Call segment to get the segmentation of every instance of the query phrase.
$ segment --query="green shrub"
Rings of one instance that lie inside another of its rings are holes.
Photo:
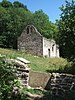
[[[14,76],[12,71],[12,67],[10,66],[13,66],[5,62],[5,58],[6,60],[5,56],[0,55],[0,100],[7,100],[11,97],[11,93],[14,81],[15,76]]]
[[[75,58],[74,60],[70,62],[65,66],[64,71],[64,72],[72,74],[75,74]]]

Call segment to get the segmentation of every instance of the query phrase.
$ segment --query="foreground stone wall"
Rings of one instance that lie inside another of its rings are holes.
[[[29,74],[30,68],[28,68],[28,64],[30,64],[30,61],[26,60],[27,59],[17,57],[17,60],[14,60],[14,62],[16,66],[17,71],[16,75],[18,79],[21,83],[22,85],[28,87],[29,86],[28,82],[29,84]]]
[[[51,76],[51,74],[39,72],[30,71],[29,76],[29,85],[32,87],[40,87],[45,88],[47,83],[48,83],[49,80]]]
[[[59,94],[57,93],[62,93],[72,89],[75,87],[75,75],[67,74],[60,73],[62,74],[56,73],[47,73],[35,72],[31,71],[29,77],[29,85],[33,87],[42,87],[48,90],[52,90],[53,92]]]
[[[18,80],[19,82],[20,80],[21,85],[24,86],[28,87],[29,86],[28,82],[29,84],[29,74],[30,68],[28,68],[28,64],[30,64],[30,61],[27,60],[23,58],[17,57],[17,59],[6,59],[6,63],[7,62],[11,64],[13,64],[14,69],[15,67],[15,72],[13,72]]]

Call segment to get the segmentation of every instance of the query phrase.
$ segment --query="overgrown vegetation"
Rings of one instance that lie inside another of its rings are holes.
[[[7,58],[12,58],[16,59],[18,57],[22,57],[30,61],[32,63],[28,66],[32,69],[30,70],[37,71],[46,72],[51,73],[49,72],[53,73],[52,72],[67,73],[74,74],[75,72],[75,60],[71,61],[70,62],[65,59],[61,58],[48,58],[40,57],[29,54],[23,53],[19,51],[14,50],[4,49],[0,48],[0,54],[5,55],[6,55]]]
[[[23,53],[18,51],[5,49],[0,48],[0,54],[6,55],[7,58],[11,58],[22,57],[30,61],[32,63],[28,66],[30,66],[31,70],[38,71],[46,72],[51,71],[58,71],[60,69],[64,69],[64,68],[68,63],[66,59],[60,58],[48,58],[40,57],[29,54]]]
[[[4,57],[0,55],[0,100],[6,100],[4,99],[9,100],[7,99],[11,97],[11,93],[13,85],[14,79],[14,75],[12,69],[12,65],[9,64],[5,62],[5,57]]]
[[[17,47],[17,39],[21,34],[23,30],[24,30],[27,25],[34,25],[41,34],[48,38],[55,38],[57,33],[57,28],[55,24],[50,21],[49,20],[48,14],[47,16],[42,10],[35,11],[33,14],[29,9],[28,9],[26,5],[23,4],[18,1],[14,1],[13,3],[6,0],[2,0],[2,2],[0,2],[0,47],[8,48],[12,48],[16,49]]]
[[[60,6],[61,13],[60,17],[61,17],[57,23],[58,23],[57,26],[58,26],[59,34],[58,35],[58,39],[57,39],[59,42],[61,56],[62,56],[71,60],[75,58],[75,50],[74,52],[75,48],[75,23],[74,25],[75,21],[75,1],[72,0],[72,2],[70,2],[67,0],[66,1],[66,5],[64,6],[63,4],[61,8]]]
[[[0,48],[0,53],[1,55],[5,55],[6,56],[2,57],[0,57],[0,100],[14,100],[15,97],[15,100],[30,100],[30,96],[29,98],[27,94],[28,94],[29,91],[32,94],[42,95],[42,97],[38,100],[48,100],[48,99],[52,100],[54,99],[58,100],[62,99],[60,100],[65,100],[66,97],[66,100],[72,100],[70,99],[74,100],[75,96],[74,95],[75,91],[74,87],[73,90],[69,91],[62,95],[54,95],[51,90],[47,91],[43,92],[45,91],[42,91],[34,89],[28,89],[23,87],[23,89],[20,83],[18,82],[20,81],[15,80],[16,78],[13,73],[13,69],[11,68],[13,68],[11,64],[5,62],[5,58],[3,57],[9,58],[14,58],[15,60],[17,56],[25,58],[31,61],[30,68],[31,66],[31,70],[37,71],[50,72],[63,72],[70,73],[74,74],[75,72],[75,61],[71,62],[69,62],[66,60],[62,58],[47,58],[39,57],[29,54],[22,53],[17,51],[5,49]],[[14,86],[17,86],[20,90],[16,95],[12,92]]]
[[[53,38],[58,42],[60,48],[60,52],[61,56],[69,59],[74,59],[75,55],[74,48],[75,50],[75,23],[74,25],[75,21],[75,2],[72,0],[72,2],[70,2],[66,1],[66,6],[62,5],[62,7],[60,7],[61,13],[60,18],[57,22],[56,24],[52,23],[49,19],[48,15],[46,14],[41,10],[36,11],[33,13],[28,9],[26,5],[23,4],[18,1],[14,1],[13,3],[6,0],[2,0],[2,2],[0,2],[0,47],[8,48],[12,48],[16,49],[17,47],[17,39],[20,35],[26,26],[30,24],[34,25],[42,35],[48,38],[54,39]]]
[[[29,100],[26,98],[29,98],[25,95],[29,92],[31,93],[35,94],[33,93],[38,94],[44,94],[42,92],[38,90],[28,89],[22,86],[20,82],[16,79],[16,77],[14,73],[16,72],[16,69],[14,69],[14,64],[8,62],[7,64],[6,59],[7,59],[6,56],[0,55],[0,100],[15,100],[13,99],[18,100]],[[19,90],[14,90],[15,87],[19,88],[17,89]]]
[[[28,66],[32,69],[30,70],[46,72],[51,72],[68,73],[75,74],[75,51],[74,53],[75,47],[75,4],[73,0],[72,1],[71,3],[67,1],[66,0],[66,5],[60,8],[62,12],[61,17],[62,18],[58,21],[56,26],[55,24],[49,21],[49,17],[41,10],[39,10],[34,13],[33,13],[27,9],[27,7],[21,3],[17,1],[16,1],[13,3],[10,2],[6,0],[2,0],[2,2],[0,2],[0,47],[8,48],[12,48],[16,49],[17,47],[17,39],[18,37],[22,32],[26,25],[31,24],[33,24],[38,30],[41,34],[48,38],[54,38],[58,42],[60,47],[61,55],[62,56],[66,58],[73,60],[71,62],[67,61],[67,59],[59,58],[48,58],[40,57],[29,54],[22,53],[17,51],[13,50],[4,49],[0,48],[0,100],[14,100],[15,97],[15,100],[26,100],[31,99],[26,96],[27,92],[29,92],[33,94],[37,94],[41,95],[41,94],[45,95],[40,99],[43,100],[49,99],[52,100],[75,100],[75,88],[73,88],[73,90],[66,92],[62,95],[53,95],[51,90],[46,92],[38,91],[40,90],[29,89],[23,88],[22,90],[21,85],[18,81],[15,81],[16,78],[13,73],[13,65],[5,62],[5,59],[8,58],[12,58],[16,59],[16,57],[22,57],[30,61],[32,63]],[[21,89],[17,95],[16,95],[12,93],[13,87],[14,85],[20,88]],[[58,31],[59,29],[59,35],[58,32]],[[58,37],[57,38],[57,33],[58,35]],[[58,28],[57,30],[57,27],[58,25]],[[5,56],[2,56],[3,55]]]

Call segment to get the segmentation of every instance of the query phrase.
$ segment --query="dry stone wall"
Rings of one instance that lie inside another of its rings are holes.
[[[29,85],[28,86],[29,76],[29,69],[17,69],[17,74],[18,80],[20,80],[22,85],[28,87]]]
[[[75,86],[75,75],[60,73],[62,74],[58,73],[45,73],[35,72],[31,71],[30,74],[29,79],[30,77],[29,81],[29,85],[33,87],[40,87],[40,86],[47,90],[52,90],[54,94],[62,94],[68,91],[73,89]]]
[[[66,92],[73,89],[75,86],[75,75],[67,74],[65,74],[61,73],[63,74],[56,73],[52,73],[50,79],[49,83],[50,82],[49,84],[48,82],[45,88],[47,89],[51,89],[52,90],[54,94],[59,95],[57,94],[61,94],[61,95]]]
[[[30,68],[28,68],[28,64],[29,64],[31,63],[27,60],[22,58],[17,57],[17,59],[19,60],[15,61],[15,63],[18,67],[17,66],[17,71],[16,75],[18,79],[19,80],[20,80],[22,85],[28,87],[29,85],[28,86],[29,78],[29,72]]]
[[[60,95],[58,94],[62,95],[66,92],[72,90],[74,88],[75,90],[75,75],[70,74],[58,73],[49,73],[37,72],[31,71],[27,64],[31,63],[30,62],[22,58],[19,58],[18,56],[17,60],[11,59],[6,60],[9,62],[14,62],[17,69],[17,73],[15,73],[18,79],[19,80],[20,80],[23,86],[30,87],[41,87],[47,90],[52,90],[53,94],[58,95]]]
[[[7,59],[6,61],[10,63],[11,63],[15,64],[12,66],[15,66],[16,70],[14,73],[15,74],[17,79],[19,80],[22,85],[23,86],[28,87],[29,85],[28,86],[29,78],[29,74],[30,68],[28,68],[28,64],[29,64],[31,63],[27,60],[26,59],[17,57],[17,59]]]

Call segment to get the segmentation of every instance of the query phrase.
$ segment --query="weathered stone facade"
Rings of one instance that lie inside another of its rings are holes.
[[[20,51],[31,53],[35,55],[39,55],[39,56],[43,55],[43,51],[42,53],[43,49],[42,46],[43,48],[43,38],[41,34],[36,30],[34,26],[27,26],[26,28],[21,35],[18,40],[18,50],[22,50]]]
[[[28,25],[25,29],[21,35],[18,39],[18,50],[23,51],[21,52],[26,52],[36,55],[40,56],[55,57],[59,57],[59,50],[54,40],[49,40],[43,37],[37,30],[33,25]]]
[[[52,57],[59,57],[59,47],[54,40],[50,40],[43,37],[43,56]]]

